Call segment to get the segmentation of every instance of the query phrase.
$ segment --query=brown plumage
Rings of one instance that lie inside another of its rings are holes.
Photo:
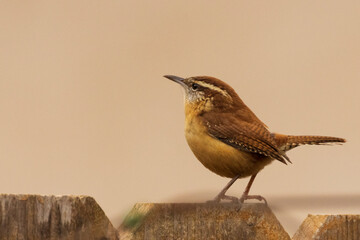
[[[267,129],[263,125],[256,122],[252,122],[240,121],[236,114],[230,113],[218,113],[215,118],[213,113],[206,113],[201,117],[208,128],[209,134],[213,137],[237,149],[270,157],[278,160],[286,164],[286,161],[290,161],[286,154],[277,145],[275,140]]]
[[[188,143],[191,149],[200,162],[207,168],[217,174],[226,177],[232,178],[228,185],[218,194],[214,201],[219,201],[222,199],[227,199],[236,200],[237,198],[224,195],[226,191],[236,179],[245,177],[252,176],[248,185],[240,201],[251,198],[255,198],[261,200],[266,200],[260,196],[252,196],[248,195],[252,183],[257,173],[275,159],[283,163],[291,162],[285,152],[300,145],[318,145],[336,143],[344,143],[345,139],[333,137],[319,136],[296,136],[271,133],[263,122],[259,120],[255,114],[249,109],[229,85],[216,78],[204,76],[197,77],[193,77],[185,79],[170,75],[165,76],[165,77],[178,83],[184,87],[185,91],[185,135]]]
[[[301,145],[327,145],[335,143],[344,143],[345,139],[335,137],[323,136],[306,136],[308,135],[300,136],[286,135],[274,133],[272,135],[276,142],[279,148],[283,151],[287,151]]]

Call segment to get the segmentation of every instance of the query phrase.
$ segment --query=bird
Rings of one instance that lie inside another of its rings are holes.
[[[164,75],[164,77],[181,85],[185,91],[185,137],[190,148],[198,160],[208,169],[218,175],[231,179],[221,191],[210,202],[218,203],[222,200],[228,200],[242,203],[246,200],[251,199],[267,202],[263,196],[248,194],[257,174],[266,166],[275,160],[285,164],[291,163],[290,159],[285,153],[290,150],[301,145],[325,145],[346,143],[345,139],[336,137],[303,135],[289,135],[270,132],[268,128],[250,109],[241,99],[232,87],[219,79],[208,76],[199,76],[184,78],[172,75]],[[230,196],[225,193],[237,179],[251,177],[241,197]]]

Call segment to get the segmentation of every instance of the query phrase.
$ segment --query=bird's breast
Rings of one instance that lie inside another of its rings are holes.
[[[185,134],[187,142],[197,159],[207,168],[213,172],[221,176],[232,178],[238,175],[241,177],[246,177],[255,174],[271,161],[270,159],[265,159],[256,154],[251,153],[239,150],[213,137],[208,134],[207,128],[200,118],[199,118],[194,114],[187,114],[185,124]]]

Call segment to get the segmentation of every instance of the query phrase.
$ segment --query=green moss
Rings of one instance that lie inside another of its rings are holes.
[[[126,229],[135,229],[139,227],[143,221],[145,217],[145,215],[137,212],[133,213],[131,213],[127,216],[126,217],[123,222],[123,228]]]

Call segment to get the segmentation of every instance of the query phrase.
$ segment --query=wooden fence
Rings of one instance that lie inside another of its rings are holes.
[[[19,195],[1,194],[0,199],[0,240],[79,240],[170,240],[191,240],[212,239],[217,240],[254,239],[258,240],[267,239],[281,240],[286,239],[360,239],[360,215],[309,215],[292,238],[285,231],[269,207],[261,203],[245,204],[224,203],[220,204],[196,203],[168,203],[160,204],[136,203],[119,228],[114,227],[94,199],[88,196],[51,196],[29,195]]]

